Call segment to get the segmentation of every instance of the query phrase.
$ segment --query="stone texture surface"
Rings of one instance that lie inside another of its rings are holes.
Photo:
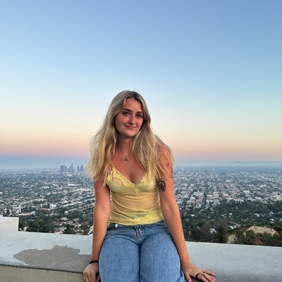
[[[55,278],[48,281],[82,281],[82,271],[88,263],[91,251],[91,242],[92,238],[87,236],[24,232],[0,231],[0,261],[1,277],[0,281],[28,281],[31,282],[40,280],[41,282],[46,281],[44,277],[60,277],[60,279]],[[269,281],[267,282],[281,281],[282,273],[282,248],[276,247],[253,246],[226,244],[202,243],[187,242],[186,244],[192,261],[197,265],[203,269],[208,269],[217,273],[216,277],[218,282],[236,282],[240,281],[247,282],[255,282]],[[29,280],[22,280],[26,278],[29,277]],[[16,278],[21,276],[21,280]],[[24,273],[23,277],[20,273]]]

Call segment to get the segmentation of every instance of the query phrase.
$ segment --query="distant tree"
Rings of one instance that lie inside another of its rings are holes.
[[[205,221],[205,222],[202,228],[203,234],[204,238],[203,236],[205,242],[211,242],[212,237],[211,230],[211,222],[209,221]]]
[[[236,237],[235,244],[244,244],[246,243],[246,239],[244,234],[243,234],[242,230],[238,230],[235,234]]]
[[[226,230],[223,225],[219,225],[218,228],[216,228],[217,233],[216,234],[214,237],[214,241],[220,243],[226,243],[227,240],[226,235]]]
[[[200,242],[204,242],[205,240],[204,241],[205,236],[204,232],[198,227],[195,226],[191,228],[191,232],[190,236],[193,241]]]
[[[227,219],[222,219],[218,225],[215,229],[216,229],[216,233],[214,237],[213,236],[213,241],[215,242],[222,243],[226,243],[227,241],[227,237],[228,221]]]
[[[274,234],[274,235],[265,232],[262,234],[258,234],[258,237],[259,235],[261,240],[263,244],[263,245],[268,246],[282,246],[282,232],[278,232],[278,234]]]
[[[37,218],[34,220],[30,220],[26,223],[28,224],[27,231],[30,232],[36,232],[49,233],[53,233],[54,231],[54,225],[48,217],[43,217],[45,218]]]
[[[67,224],[65,231],[64,229],[64,234],[74,234],[75,232],[71,229],[69,224]]]
[[[26,225],[25,219],[24,218],[20,216],[19,219],[19,228],[20,230],[24,230],[24,229]]]
[[[256,236],[253,230],[248,230],[250,231],[246,231],[245,240],[245,244],[252,245],[254,245],[256,241]]]
[[[82,234],[85,235],[87,235],[89,231],[89,229],[90,229],[88,224],[82,224],[81,227],[82,231],[83,230]]]

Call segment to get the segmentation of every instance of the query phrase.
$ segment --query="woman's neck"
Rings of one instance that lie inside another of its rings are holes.
[[[131,149],[131,144],[122,144],[120,143],[116,145],[116,149],[121,150],[122,152],[126,154],[126,153],[130,153]]]
[[[132,145],[131,140],[125,140],[121,141],[121,140],[117,143],[116,148],[116,149],[123,157],[124,161],[129,161],[131,153],[131,147]]]

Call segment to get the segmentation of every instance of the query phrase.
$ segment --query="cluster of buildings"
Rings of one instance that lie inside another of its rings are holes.
[[[209,207],[219,205],[224,199],[228,202],[232,200],[237,202],[252,201],[258,201],[263,203],[267,203],[270,201],[281,201],[282,197],[282,167],[276,166],[272,168],[267,167],[263,168],[249,167],[231,166],[229,167],[200,168],[182,168],[175,171],[174,180],[175,178],[175,190],[177,201],[180,207],[184,203],[189,206],[194,206],[199,209],[205,209]]]
[[[66,225],[76,225],[78,233],[80,233],[78,223],[79,219],[85,218],[92,213],[94,203],[93,190],[93,183],[83,174],[83,166],[79,166],[75,171],[73,164],[62,172],[62,168],[67,166],[60,166],[59,170],[38,170],[16,171],[1,171],[0,176],[0,215],[15,217],[36,218],[44,214],[51,218],[55,226],[58,227],[57,231],[61,233]]]
[[[60,170],[59,170],[61,174],[64,173],[83,173],[84,171],[84,166],[82,165],[76,167],[76,169],[72,163],[68,168],[66,165],[62,165],[60,166]]]
[[[26,217],[35,217],[39,214],[44,213],[53,219],[55,225],[59,228],[65,226],[66,224],[75,226],[78,233],[84,217],[86,219],[92,218],[92,211],[95,200],[93,189],[93,184],[83,173],[83,166],[77,166],[75,170],[73,164],[69,168],[65,166],[61,166],[59,170],[5,171],[0,172],[0,214],[5,216]],[[179,167],[174,173],[176,199],[180,208],[186,208],[193,207],[199,209],[204,209],[218,205],[223,201],[258,201],[264,203],[275,201],[281,201],[282,195],[282,171],[281,167],[260,169],[249,169],[237,167],[208,168],[198,167]]]

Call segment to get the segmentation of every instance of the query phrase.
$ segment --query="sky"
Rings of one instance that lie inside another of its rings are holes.
[[[151,1],[107,0],[87,0],[83,1],[63,0],[38,1],[34,0],[0,0],[0,168],[57,167],[61,164],[83,164],[89,156],[89,141],[99,128],[113,97],[122,90],[136,90],[146,99],[152,119],[152,128],[171,148],[179,165],[198,164],[218,164],[238,162],[282,162],[282,0],[239,0],[235,1],[227,0],[210,1],[206,0]]]

